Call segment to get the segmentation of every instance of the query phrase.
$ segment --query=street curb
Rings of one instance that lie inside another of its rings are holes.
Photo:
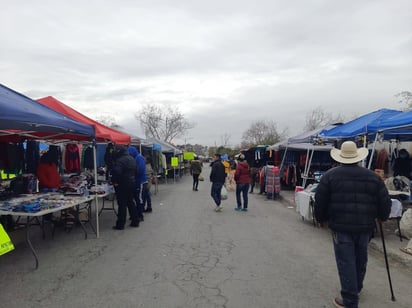
[[[402,255],[404,253],[399,250],[399,252],[394,252],[393,249],[395,248],[390,248],[386,247],[386,249],[387,255],[389,260],[397,263],[401,266],[406,268],[407,270],[412,272],[412,259],[407,256],[406,253],[404,258]],[[374,238],[370,241],[369,248],[374,251],[383,255],[383,248],[380,237],[376,237],[378,238]],[[283,205],[296,207],[296,205],[290,198],[286,198],[281,195],[280,194],[279,199],[279,200]],[[406,244],[408,242],[405,242],[405,246]]]
[[[282,203],[286,203],[287,206],[291,206],[296,207],[295,203],[291,200],[287,198],[285,198],[281,195],[280,195],[278,200]]]
[[[386,250],[388,258],[388,259],[401,265],[407,268],[407,270],[412,271],[412,260],[407,258],[405,253],[405,258],[404,258],[399,254],[393,252],[389,249],[387,248]],[[372,239],[369,244],[369,247],[373,250],[382,254],[383,256],[384,252],[380,237],[375,239]]]

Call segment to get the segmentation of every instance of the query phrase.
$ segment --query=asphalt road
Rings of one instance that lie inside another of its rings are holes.
[[[153,197],[153,213],[147,215],[139,228],[128,227],[123,231],[111,230],[115,220],[113,211],[104,211],[101,216],[101,236],[97,240],[91,233],[86,241],[79,226],[69,233],[58,230],[54,239],[50,239],[50,232],[44,241],[39,232],[33,234],[33,242],[39,255],[40,267],[35,271],[33,258],[24,241],[23,234],[11,233],[17,248],[12,252],[0,257],[0,302],[2,307],[191,307],[333,307],[331,299],[339,294],[339,284],[329,231],[315,228],[309,223],[303,222],[295,211],[280,203],[256,194],[250,195],[249,212],[234,212],[235,200],[234,192],[230,192],[222,213],[216,213],[210,196],[209,169],[205,166],[206,181],[200,182],[199,191],[192,191],[191,176],[186,176],[178,181],[160,185],[158,194]],[[371,251],[364,289],[360,298],[360,307],[411,307],[412,274],[397,264],[391,264],[391,273],[397,302],[391,301],[386,270],[382,256]]]

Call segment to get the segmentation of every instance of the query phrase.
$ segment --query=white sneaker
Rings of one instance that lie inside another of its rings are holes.
[[[223,206],[216,206],[215,211],[217,212],[221,212],[223,208]]]

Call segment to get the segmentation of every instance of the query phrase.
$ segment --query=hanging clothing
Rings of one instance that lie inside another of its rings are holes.
[[[90,146],[86,148],[84,150],[83,169],[84,168],[91,170],[94,169],[93,149],[91,146]]]
[[[376,169],[380,169],[384,170],[384,173],[387,174],[388,172],[388,154],[386,150],[384,149],[383,149],[379,151],[376,159],[375,166]]]
[[[80,156],[79,149],[77,145],[78,144],[67,144],[66,146],[65,161],[65,169],[66,173],[79,173],[80,171]]]
[[[36,173],[40,158],[40,143],[37,141],[27,141],[26,152],[26,173],[30,173],[34,174]]]

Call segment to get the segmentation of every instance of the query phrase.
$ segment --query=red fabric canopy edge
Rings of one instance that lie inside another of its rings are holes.
[[[110,141],[116,144],[122,144],[127,145],[131,143],[131,136],[116,130],[97,122],[91,119],[70,107],[51,96],[46,96],[48,97],[41,98],[37,100],[39,103],[65,115],[81,123],[86,124],[93,125],[95,128],[96,141]]]

